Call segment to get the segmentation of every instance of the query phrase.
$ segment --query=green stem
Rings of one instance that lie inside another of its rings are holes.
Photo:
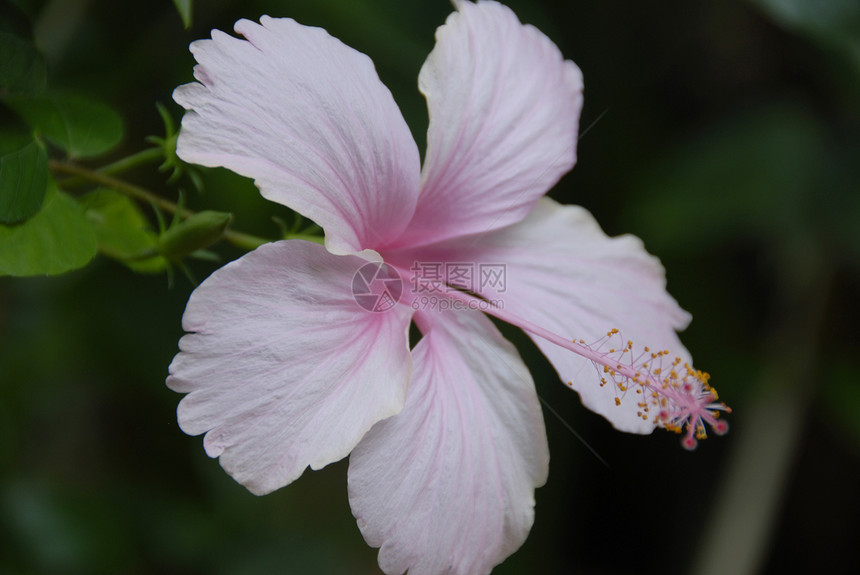
[[[324,246],[324,237],[322,236],[315,235],[303,233],[286,233],[283,239],[290,240],[303,240],[313,242]]]
[[[94,172],[105,175],[112,175],[124,172],[138,166],[159,161],[164,158],[163,150],[156,148],[149,148],[126,157],[98,169]],[[65,188],[83,185],[89,182],[91,179],[80,176],[74,176],[64,180],[63,184]]]
[[[176,204],[157,195],[150,191],[119,179],[105,173],[105,169],[94,171],[76,164],[51,160],[49,164],[52,172],[68,175],[111,188],[132,198],[152,204],[163,210],[173,214],[178,213],[184,219],[194,215],[193,211],[186,209],[182,209]],[[250,251],[271,240],[248,234],[228,229],[223,236],[225,240],[235,246]],[[323,238],[304,234],[290,234],[284,239],[302,239],[319,243],[323,243]],[[125,159],[130,160],[138,155],[138,161],[144,152]],[[105,167],[109,168],[125,161],[121,161]]]
[[[164,157],[164,151],[160,148],[153,147],[136,153],[116,161],[97,170],[100,174],[112,175],[124,172],[140,165],[161,161]]]
[[[251,251],[255,249],[261,245],[270,241],[256,236],[228,229],[224,233],[224,238],[229,242],[235,246],[246,250]]]
[[[141,187],[129,183],[109,175],[71,163],[49,160],[49,167],[53,172],[71,175],[79,178],[111,188],[132,198],[150,203],[170,213],[179,213],[183,219],[193,215],[192,211],[185,209],[180,210],[179,206]]]

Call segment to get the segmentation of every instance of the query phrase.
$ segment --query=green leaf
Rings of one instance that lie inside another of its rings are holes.
[[[185,29],[190,28],[192,21],[192,0],[174,0],[175,6],[181,17]]]
[[[70,157],[78,158],[95,156],[109,151],[121,141],[123,134],[123,125],[120,115],[106,104],[79,96],[54,94],[34,98],[14,97],[5,97],[5,102],[39,133],[47,139],[67,152]]]
[[[14,226],[0,225],[0,275],[27,276],[61,274],[84,266],[94,257],[97,247],[95,232],[80,206],[71,196],[57,190],[50,184],[42,211],[24,223]]]
[[[33,43],[18,36],[7,32],[0,32],[0,95],[7,94],[14,94],[31,95],[40,93],[44,89],[46,82],[46,72],[44,60]]]
[[[43,203],[49,179],[48,161],[44,148],[33,140],[14,151],[0,155],[0,224],[12,224],[19,223],[36,214]]]
[[[103,189],[88,194],[80,199],[87,217],[95,229],[99,251],[112,258],[117,259],[132,270],[143,273],[157,273],[165,270],[169,263],[162,257],[142,257],[143,254],[154,252],[158,244],[158,236],[149,229],[149,223],[136,204],[127,197],[113,190]]]

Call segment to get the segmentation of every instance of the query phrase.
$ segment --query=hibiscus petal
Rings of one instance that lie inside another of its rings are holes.
[[[211,39],[194,42],[190,48],[199,63],[194,72],[198,82],[178,87],[173,98],[189,111],[184,117],[176,151],[183,160],[208,166],[222,166],[253,179],[267,199],[289,206],[320,224],[325,229],[327,246],[336,253],[350,253],[382,245],[402,231],[413,212],[418,191],[420,172],[418,149],[388,89],[380,82],[370,58],[342,44],[321,29],[302,26],[291,19],[261,18],[261,25],[247,20],[236,22],[235,29],[245,40],[214,30]]]
[[[545,482],[548,468],[548,450],[541,410],[531,377],[513,345],[504,338],[486,317],[477,312],[418,313],[415,318],[424,335],[413,351],[415,366],[405,407],[400,414],[375,425],[349,457],[349,501],[363,535],[370,545],[380,547],[379,563],[384,573],[400,574],[408,569],[410,575],[475,575],[489,572],[523,543],[533,522],[534,489]]]
[[[183,328],[191,333],[180,339],[180,352],[172,362],[167,383],[172,390],[189,394],[179,403],[178,416],[181,429],[191,435],[206,433],[204,444],[208,456],[218,458],[226,471],[255,494],[265,494],[292,482],[308,466],[317,469],[344,457],[376,422],[399,412],[404,403],[411,366],[407,337],[411,309],[401,305],[381,314],[364,311],[352,297],[351,286],[355,272],[368,262],[356,256],[333,256],[320,245],[301,241],[286,241],[265,245],[213,273],[192,293],[183,318]]]
[[[523,220],[539,197],[552,187],[575,163],[579,116],[582,105],[582,77],[575,63],[564,60],[558,48],[534,26],[522,25],[510,9],[495,2],[456,2],[457,10],[437,32],[437,44],[421,70],[418,87],[427,96],[430,121],[421,195],[413,220],[398,245],[413,245],[502,227]]]
[[[452,240],[410,252],[394,254],[392,259],[408,270],[412,261],[435,262],[457,261],[472,263],[476,276],[474,290],[487,299],[500,302],[504,310],[569,339],[584,339],[589,345],[612,329],[621,330],[614,344],[633,340],[637,354],[647,346],[654,350],[669,350],[671,355],[689,362],[689,355],[675,332],[686,327],[691,318],[666,291],[665,272],[658,259],[648,254],[639,238],[629,235],[612,238],[605,235],[589,212],[579,206],[563,206],[545,197],[524,221],[493,233]],[[654,428],[653,421],[642,419],[633,389],[625,397],[612,385],[600,386],[601,373],[588,360],[533,335],[534,341],[554,366],[565,383],[570,382],[586,407],[604,416],[619,430],[638,433],[650,433]],[[492,269],[497,275],[487,275]]]

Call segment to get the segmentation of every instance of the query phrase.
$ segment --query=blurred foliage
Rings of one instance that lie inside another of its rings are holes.
[[[725,243],[750,239],[782,243],[803,230],[822,195],[827,199],[836,193],[831,182],[829,155],[819,123],[804,105],[776,102],[739,114],[708,129],[699,130],[694,139],[686,142],[660,162],[655,162],[637,188],[636,203],[632,209],[656,251],[687,250],[694,253],[718,248]],[[819,210],[835,209],[839,203],[826,202]],[[819,198],[809,197],[807,190],[818,189]]]
[[[813,2],[802,0],[750,0],[766,12],[772,19],[790,29],[807,36],[824,47],[842,52],[844,57],[849,59],[856,72],[860,74],[860,4],[852,0],[824,0]]]
[[[48,161],[44,148],[39,142],[10,130],[0,145],[0,224],[14,224],[19,223],[35,215],[42,206],[48,184]]]
[[[5,94],[20,94],[31,95],[40,93],[45,88],[46,78],[45,62],[32,42],[9,32],[0,32],[0,84]]]
[[[87,216],[95,230],[99,251],[120,261],[134,271],[145,273],[156,273],[164,270],[168,264],[164,257],[149,254],[157,251],[159,237],[149,229],[149,223],[140,208],[129,198],[109,189],[99,189],[85,195],[81,200]]]
[[[416,86],[417,73],[451,7],[447,0],[410,3],[393,0],[216,0],[192,1],[0,0],[0,275],[37,276],[0,279],[0,572],[12,574],[144,573],[267,574],[378,573],[375,551],[365,545],[348,510],[344,461],[312,473],[270,496],[256,498],[237,485],[175,423],[176,396],[162,384],[181,332],[179,319],[193,285],[165,280],[169,256],[203,278],[221,264],[184,258],[222,238],[227,226],[268,239],[296,231],[302,222],[291,211],[263,200],[248,180],[222,170],[191,170],[174,156],[178,107],[170,102],[173,88],[192,79],[188,44],[243,17],[284,16],[321,27],[372,58],[422,147],[427,111]],[[860,3],[850,0],[670,0],[661,4],[510,0],[519,17],[547,33],[583,70],[587,88],[578,166],[551,194],[559,200],[585,205],[611,234],[636,233],[667,267],[669,290],[696,318],[683,339],[735,412],[729,436],[704,442],[692,457],[669,436],[645,438],[620,434],[578,404],[526,337],[510,329],[506,332],[524,352],[543,398],[610,464],[606,468],[547,412],[552,463],[549,484],[537,492],[536,523],[524,547],[493,573],[664,573],[666,565],[687,573],[706,544],[700,526],[723,506],[724,466],[735,470],[733,453],[748,442],[761,401],[786,400],[791,437],[785,476],[777,477],[777,510],[751,571],[852,573],[860,569],[856,519],[860,514],[860,413],[856,326],[860,318]],[[159,227],[163,207],[183,213],[182,191],[198,218]],[[224,262],[239,256],[243,250],[222,242],[213,248]]]
[[[4,98],[4,103],[17,113],[33,128],[35,132],[63,150],[72,158],[80,158],[100,155],[111,150],[120,142],[123,132],[122,122],[118,113],[103,104],[93,100],[76,96],[53,94],[49,96],[17,96]]]
[[[182,20],[184,28],[190,28],[192,22],[193,4],[192,0],[173,0]]]
[[[0,226],[0,275],[28,276],[61,274],[85,265],[95,256],[97,246],[95,234],[78,203],[70,196],[50,186],[40,213],[25,222],[12,226]]]

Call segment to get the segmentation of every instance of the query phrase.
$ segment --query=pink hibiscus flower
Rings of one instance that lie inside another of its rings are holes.
[[[196,82],[179,87],[173,96],[186,110],[176,152],[187,162],[224,167],[254,179],[263,195],[316,221],[325,231],[325,246],[297,240],[267,244],[218,270],[193,292],[183,318],[184,335],[166,383],[185,395],[178,407],[179,426],[190,435],[204,434],[205,452],[255,495],[268,493],[351,453],[348,478],[350,504],[364,538],[378,548],[382,571],[415,575],[487,573],[522,544],[533,522],[534,489],[546,481],[549,458],[541,409],[531,376],[518,354],[482,311],[524,329],[586,405],[624,432],[649,433],[657,426],[686,431],[684,442],[692,447],[708,423],[725,432],[707,375],[695,371],[676,334],[690,318],[665,291],[664,270],[635,237],[607,238],[587,211],[542,197],[574,164],[582,96],[581,72],[550,40],[497,2],[457,2],[419,76],[419,89],[427,97],[430,120],[423,169],[415,143],[389,91],[381,83],[370,60],[320,30],[285,19],[240,20],[234,27],[243,40],[218,31],[193,45]],[[659,352],[637,352],[614,328]],[[409,331],[413,321],[423,338],[410,350]]]

